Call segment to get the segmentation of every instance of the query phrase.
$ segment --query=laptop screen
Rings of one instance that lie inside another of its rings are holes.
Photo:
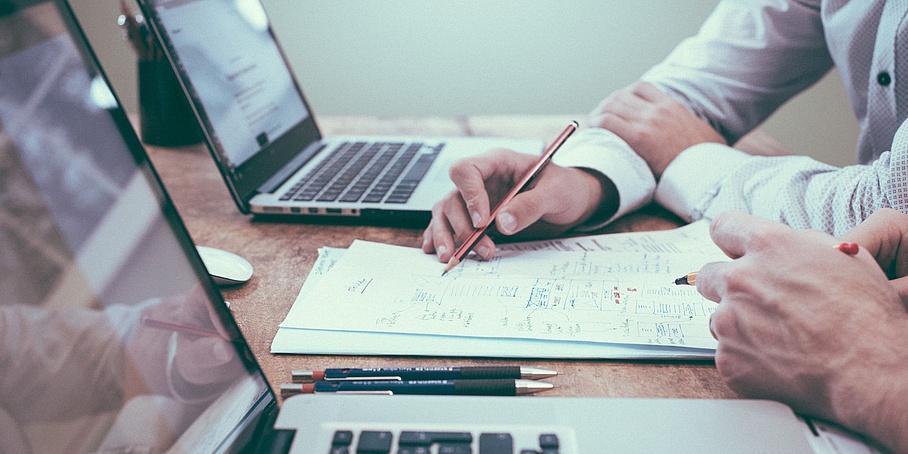
[[[186,74],[190,90],[201,105],[213,132],[212,140],[218,142],[224,158],[233,169],[244,163],[262,148],[307,118],[309,114],[297,92],[276,42],[271,37],[265,12],[258,0],[240,0],[228,2],[220,0],[159,0],[154,3],[158,19],[176,52],[171,55]]]
[[[248,199],[261,192],[272,190],[276,173],[295,171],[284,167],[300,157],[309,146],[311,155],[321,137],[312,114],[274,35],[265,11],[259,0],[137,0],[148,22],[174,69],[197,116],[207,144],[221,172],[241,211],[249,212]]]
[[[161,452],[172,448],[182,452],[224,451],[263,403],[274,399],[165,193],[64,2],[0,0],[0,296],[0,452]]]

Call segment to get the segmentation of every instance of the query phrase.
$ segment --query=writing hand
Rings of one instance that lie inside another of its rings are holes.
[[[447,262],[459,244],[467,238],[476,226],[484,225],[493,208],[539,157],[506,150],[496,150],[485,154],[459,161],[451,167],[450,176],[457,188],[434,205],[431,220],[423,235],[423,252],[437,254],[441,262]],[[575,168],[566,168],[550,163],[537,178],[531,188],[519,194],[499,213],[495,226],[499,233],[510,236],[523,231],[538,235],[548,235],[563,232],[587,219],[599,210],[602,200],[618,200],[614,194],[606,195],[603,183],[591,173]],[[487,235],[473,249],[481,259],[491,259],[496,251],[494,243]]]
[[[908,326],[908,316],[894,288],[868,251],[863,249],[855,256],[844,254],[834,247],[840,240],[816,231],[797,232],[783,225],[742,213],[728,212],[716,217],[710,227],[713,241],[734,261],[708,264],[697,273],[697,289],[705,297],[719,303],[711,319],[711,329],[719,341],[715,359],[718,372],[731,388],[743,396],[779,400],[792,406],[796,411],[834,421],[878,439],[890,446],[908,447],[907,422],[901,415],[908,400],[908,387],[904,379],[908,371],[908,344],[904,341]]]
[[[134,365],[138,376],[131,378],[127,384],[134,387],[139,386],[138,392],[149,392],[166,395],[176,393],[184,400],[197,401],[215,397],[222,386],[231,383],[242,371],[242,366],[225,332],[201,287],[196,286],[184,295],[166,298],[142,311],[140,319],[164,320],[180,325],[199,328],[219,335],[215,337],[201,335],[140,324],[136,328],[126,351],[142,361]]]
[[[594,109],[589,118],[590,126],[595,126],[610,130],[620,137],[639,155],[646,161],[656,178],[660,178],[665,169],[676,156],[686,149],[699,143],[712,142],[725,144],[726,140],[707,123],[692,113],[683,105],[651,84],[641,81],[616,91],[604,100]]]

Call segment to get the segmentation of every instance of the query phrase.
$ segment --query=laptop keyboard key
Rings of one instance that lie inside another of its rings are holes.
[[[353,432],[348,430],[339,430],[335,432],[332,442],[333,445],[351,445],[353,437]]]
[[[553,433],[544,433],[539,436],[539,445],[543,450],[548,449],[555,449],[559,448],[559,441],[557,435]]]
[[[448,442],[455,443],[472,443],[473,438],[471,432],[444,432],[402,431],[399,436],[399,445],[430,445],[434,443]]]
[[[430,446],[402,446],[398,448],[397,454],[432,454]]]
[[[391,449],[393,434],[388,431],[362,431],[360,434],[356,452],[358,454],[380,454],[390,453]]]
[[[349,454],[349,448],[353,439],[353,432],[349,430],[339,430],[334,433],[332,441],[332,445],[329,451],[329,454]]]
[[[479,438],[479,454],[513,454],[513,438],[510,434],[504,433],[482,433]]]
[[[438,449],[438,454],[472,454],[472,449],[470,444],[456,443],[440,443]]]

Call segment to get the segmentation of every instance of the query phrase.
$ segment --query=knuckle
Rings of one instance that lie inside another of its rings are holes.
[[[729,294],[750,293],[753,285],[750,272],[743,267],[734,267],[727,270],[724,275],[725,286]]]
[[[780,230],[774,229],[764,229],[755,231],[746,239],[747,245],[747,250],[758,251],[763,251],[775,247],[777,247],[787,241],[787,237]]]

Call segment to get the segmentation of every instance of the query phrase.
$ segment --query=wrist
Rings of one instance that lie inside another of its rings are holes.
[[[850,361],[847,372],[839,374],[837,380],[830,384],[830,396],[832,411],[835,419],[842,424],[877,441],[898,452],[908,452],[908,412],[904,411],[908,403],[908,346],[900,339],[894,339],[895,334],[888,336],[876,336],[872,333],[867,333],[873,347],[865,350],[859,361]],[[886,325],[898,329],[888,329],[888,333],[908,333],[908,314],[900,314],[896,323]]]
[[[584,198],[586,202],[585,209],[575,225],[602,225],[616,214],[620,205],[619,193],[615,184],[610,178],[595,170],[584,168],[576,168],[580,177],[585,181],[585,186]]]

